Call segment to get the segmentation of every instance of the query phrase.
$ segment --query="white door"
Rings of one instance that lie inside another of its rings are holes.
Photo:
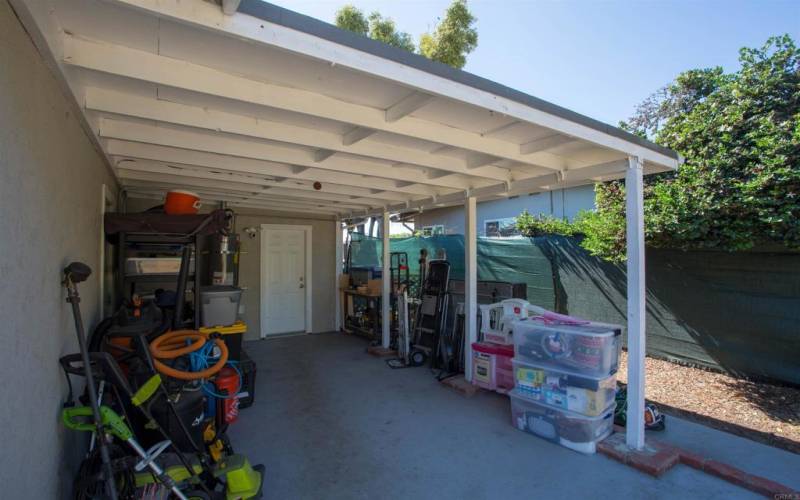
[[[301,227],[295,228],[291,227],[271,228],[265,225],[262,234],[263,262],[261,307],[262,335],[268,335],[306,331],[306,294],[308,286],[306,272],[306,230]]]

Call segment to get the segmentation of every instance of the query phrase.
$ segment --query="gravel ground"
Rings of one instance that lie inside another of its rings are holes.
[[[718,373],[687,367],[673,363],[648,357],[646,361],[646,398],[655,403],[664,414],[672,413],[710,426],[795,452],[800,454],[800,389],[753,382]],[[619,382],[627,383],[627,353],[622,352],[618,377]]]

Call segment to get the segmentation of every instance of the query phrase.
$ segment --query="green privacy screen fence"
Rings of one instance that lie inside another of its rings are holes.
[[[478,238],[477,248],[478,280],[501,281],[516,283],[526,283],[528,292],[528,300],[549,309],[554,309],[554,285],[551,265],[547,256],[527,239],[502,239]],[[404,252],[408,255],[409,271],[413,281],[419,274],[419,261],[420,250],[424,248],[428,251],[428,259],[433,259],[443,250],[451,265],[450,278],[463,281],[465,272],[464,259],[464,239],[462,235],[440,235],[428,237],[391,238],[390,243],[390,252]],[[382,263],[382,240],[353,233],[351,243],[351,261],[353,267],[380,267]]]
[[[647,354],[683,363],[728,372],[737,375],[800,384],[800,254],[783,252],[749,252],[679,251],[647,249]],[[506,239],[478,238],[478,279],[527,283],[529,302],[552,310],[598,321],[626,324],[626,266],[608,263],[588,254],[574,238],[549,237]],[[451,265],[451,278],[464,279],[464,241],[462,235],[392,239],[390,250],[408,253],[411,275],[418,275],[419,249],[426,248],[431,259],[443,248]],[[355,234],[351,247],[354,266],[380,267],[382,241]]]

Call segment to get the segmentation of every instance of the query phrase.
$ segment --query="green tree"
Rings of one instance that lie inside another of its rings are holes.
[[[457,68],[462,68],[466,62],[466,56],[477,47],[478,36],[475,27],[476,18],[469,11],[466,0],[454,0],[445,13],[444,17],[437,25],[432,33],[426,33],[421,36],[419,46],[419,53],[424,56]],[[398,30],[392,18],[384,17],[379,12],[373,12],[367,16],[355,6],[348,4],[337,11],[335,19],[336,26],[383,42],[393,46],[413,52],[417,50],[410,34]]]
[[[335,25],[340,28],[365,36],[368,36],[369,28],[369,23],[363,12],[351,4],[347,4],[338,10],[335,17]]]
[[[474,26],[476,19],[469,10],[465,0],[455,0],[448,8],[443,19],[436,27],[432,33],[426,33],[421,36],[420,43],[420,53],[430,59],[438,61],[456,68],[463,68],[466,63],[466,56],[477,47],[478,39],[478,33]]]
[[[658,143],[676,150],[686,158],[677,173],[647,177],[645,184],[645,235],[647,244],[654,247],[747,250],[757,245],[774,244],[800,249],[800,52],[790,36],[771,37],[762,48],[744,48],[740,50],[740,70],[727,75],[719,68],[686,71],[678,76],[675,81],[646,100],[625,126],[632,131],[652,138]],[[584,246],[597,255],[617,260],[624,258],[624,182],[618,181],[597,186],[597,211],[580,216],[578,223],[585,235]]]
[[[378,12],[374,12],[369,15],[369,37],[383,42],[393,46],[413,52],[415,51],[415,46],[410,34],[403,32],[397,30],[395,23],[391,18],[384,18]]]

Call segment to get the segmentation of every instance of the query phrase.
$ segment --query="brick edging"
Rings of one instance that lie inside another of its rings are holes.
[[[630,466],[642,472],[658,477],[678,463],[682,464],[767,497],[776,497],[780,495],[795,495],[789,498],[796,498],[800,493],[782,484],[757,475],[748,473],[740,469],[716,460],[699,455],[676,446],[649,439],[645,450],[640,451],[628,449],[624,442],[624,435],[618,431],[597,445],[598,452],[612,459]]]

